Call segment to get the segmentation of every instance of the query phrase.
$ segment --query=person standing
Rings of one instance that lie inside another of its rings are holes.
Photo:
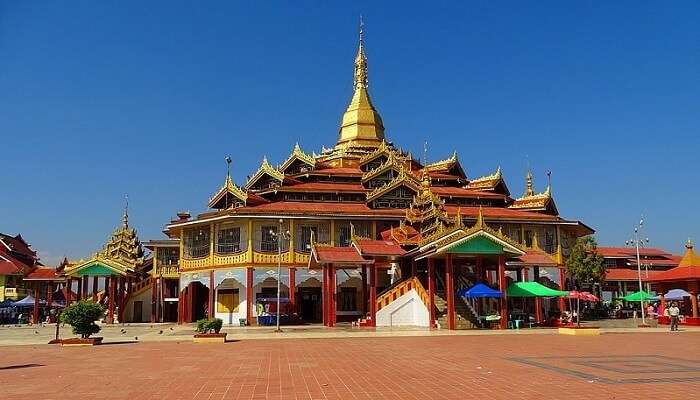
[[[671,320],[671,331],[678,331],[678,324],[679,320],[680,310],[678,307],[676,302],[673,302],[671,306],[671,307],[668,308],[668,315],[670,316]]]

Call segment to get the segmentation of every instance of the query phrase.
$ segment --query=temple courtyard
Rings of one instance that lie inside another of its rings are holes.
[[[331,331],[313,328],[282,333],[296,338],[278,341],[270,331],[242,331],[226,344],[193,344],[186,328],[160,333],[160,327],[137,326],[104,330],[107,343],[101,346],[69,348],[43,344],[1,346],[0,353],[1,398],[6,399],[98,399],[482,399],[626,399],[630,398],[689,399],[700,393],[700,361],[696,358],[700,343],[700,334],[695,329],[672,333],[660,329],[629,331],[612,327],[603,335],[591,337],[575,337],[552,334],[551,330],[512,331],[505,334],[464,335],[414,331],[370,333],[353,337],[353,331],[340,329]],[[159,341],[131,337],[133,332],[167,338]],[[0,333],[0,344],[10,344],[8,339],[10,328],[4,328]]]

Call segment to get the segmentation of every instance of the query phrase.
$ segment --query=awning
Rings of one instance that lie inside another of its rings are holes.
[[[621,298],[626,301],[631,302],[650,301],[655,299],[654,296],[644,291],[637,291]]]
[[[562,297],[567,296],[570,292],[552,289],[534,281],[532,282],[515,282],[510,285],[507,290],[507,296],[512,297]]]
[[[469,288],[470,289],[464,288],[458,291],[457,294],[462,297],[471,298],[500,298],[504,295],[499,291],[494,289],[484,284],[479,283]]]
[[[682,300],[687,297],[692,297],[692,295],[686,291],[682,289],[674,289],[670,290],[663,296],[665,300]],[[658,300],[659,296],[657,296]]]

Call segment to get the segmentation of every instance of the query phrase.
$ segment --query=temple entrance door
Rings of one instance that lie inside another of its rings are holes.
[[[143,302],[141,301],[134,301],[133,304],[133,321],[136,322],[143,322],[142,316]]]
[[[299,287],[298,290],[297,305],[301,321],[307,323],[317,323],[322,321],[322,288],[318,287]]]
[[[190,288],[192,290],[191,307],[192,307],[191,312],[192,318],[191,322],[195,322],[200,319],[207,318],[209,298],[208,300],[209,293],[209,289],[203,284],[199,282],[192,282]]]

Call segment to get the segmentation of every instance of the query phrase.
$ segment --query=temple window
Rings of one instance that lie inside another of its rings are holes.
[[[335,245],[341,247],[348,247],[351,243],[351,234],[352,228],[354,226],[355,236],[370,238],[372,237],[372,226],[370,221],[338,221],[335,225]]]
[[[184,237],[184,249],[185,255],[189,258],[196,258],[208,256],[210,248],[210,240],[209,227],[202,228],[197,228],[186,230]]]
[[[158,247],[156,255],[157,266],[173,266],[178,265],[179,261],[179,248],[175,247]]]
[[[241,252],[247,249],[247,237],[245,227],[232,225],[224,225],[219,228],[217,234],[217,239],[216,250],[218,254],[232,254]]]
[[[551,254],[555,253],[556,249],[556,234],[555,229],[551,227],[544,228],[544,245],[543,247],[546,252]]]
[[[316,222],[312,223],[302,222],[296,225],[295,233],[295,250],[298,252],[305,253],[310,251],[310,246],[313,232],[313,238],[316,243],[326,243],[330,242],[330,226],[328,222]]]
[[[400,186],[389,193],[384,195],[377,199],[373,201],[373,208],[408,208],[412,202],[414,194],[414,192],[410,190],[403,186]]]
[[[254,250],[258,252],[269,253],[274,253],[278,252],[278,237],[279,225],[268,222],[266,223],[256,223],[255,226]],[[279,252],[287,252],[289,248],[289,240],[285,238],[281,238]]]

